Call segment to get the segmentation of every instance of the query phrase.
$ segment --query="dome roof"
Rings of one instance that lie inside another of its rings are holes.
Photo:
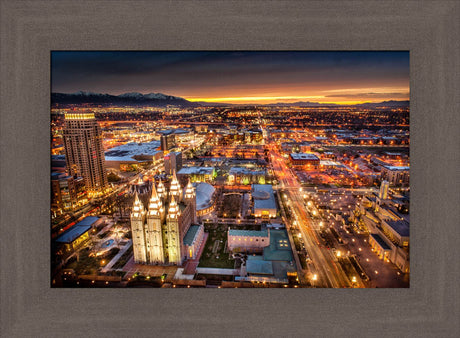
[[[204,182],[201,182],[193,184],[196,188],[196,208],[198,211],[201,210],[208,208],[212,203],[212,198],[215,191],[215,188],[210,184]]]
[[[270,193],[266,191],[259,190],[252,192],[252,196],[254,199],[261,200],[266,200],[270,198]]]

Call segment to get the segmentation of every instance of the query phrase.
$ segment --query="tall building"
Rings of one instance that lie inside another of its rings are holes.
[[[154,182],[152,185],[152,191],[147,211],[139,198],[137,192],[131,215],[131,222],[134,256],[135,263],[146,264],[157,264],[162,265],[166,264],[179,265],[187,258],[186,243],[184,240],[190,230],[191,225],[196,222],[196,200],[195,191],[190,182],[182,189],[176,177],[175,172],[173,172],[173,176],[168,192],[161,181],[156,188]],[[188,238],[193,236],[189,235]]]
[[[104,152],[102,144],[102,133],[93,113],[72,113],[65,113],[65,122],[63,131],[64,143],[66,158],[67,170],[71,176],[79,176],[83,177],[87,191],[90,196],[104,192],[108,185],[107,176],[104,160]]]
[[[382,180],[379,193],[379,198],[382,199],[388,199],[389,182],[385,180]]]
[[[170,131],[169,133],[164,133],[162,134],[160,139],[161,141],[161,150],[164,151],[170,150],[176,146],[175,140],[175,136],[174,131]]]
[[[164,161],[165,171],[166,174],[171,175],[173,171],[178,172],[182,167],[182,153],[180,152],[170,152],[169,154],[164,157]]]

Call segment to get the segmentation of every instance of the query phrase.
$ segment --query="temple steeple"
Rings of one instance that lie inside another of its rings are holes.
[[[185,191],[185,199],[187,200],[191,200],[195,195],[195,191],[189,177],[188,182]]]
[[[170,196],[176,196],[176,197],[179,201],[180,197],[180,187],[179,183],[177,179],[175,170],[173,170],[173,176],[171,182],[170,189],[170,193],[169,191]]]
[[[177,219],[177,218],[180,214],[180,212],[179,207],[174,198],[174,194],[173,196],[172,194],[171,199],[169,206],[167,218],[170,219]]]
[[[140,263],[144,264],[148,262],[146,252],[146,245],[144,229],[145,213],[144,206],[140,200],[138,195],[136,191],[135,198],[130,218],[131,222],[132,237],[133,243],[134,260],[136,263]]]
[[[134,203],[133,205],[132,214],[131,216],[135,218],[143,217],[143,216],[145,213],[145,209],[143,204],[140,200],[137,192],[136,190]]]
[[[160,200],[157,193],[154,182],[152,185],[152,194],[149,202],[148,211],[148,215],[151,216],[160,216],[162,215],[164,211],[163,204]]]
[[[163,200],[166,196],[166,191],[164,185],[160,179],[157,189],[157,191],[159,199]]]

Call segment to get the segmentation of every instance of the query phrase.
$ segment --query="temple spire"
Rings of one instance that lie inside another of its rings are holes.
[[[190,179],[189,177],[188,182],[185,191],[185,199],[189,199],[193,198],[195,192],[192,184]]]
[[[165,197],[166,195],[165,188],[161,180],[160,179],[157,190],[158,194],[158,197],[161,199]]]
[[[139,217],[143,215],[144,213],[144,206],[140,200],[138,194],[136,190],[132,213],[133,217]]]
[[[174,195],[171,195],[171,200],[169,206],[168,212],[168,216],[167,217],[172,219],[177,218],[177,216],[180,214],[178,205],[175,200],[174,197]]]
[[[149,203],[149,208],[148,206],[149,211],[149,215],[158,216],[164,211],[163,208],[162,203],[159,198],[156,191],[154,182],[152,185],[152,194]]]
[[[173,175],[170,186],[170,195],[172,196],[176,196],[179,200],[180,196],[180,187],[179,183],[177,179],[175,170],[173,170]]]

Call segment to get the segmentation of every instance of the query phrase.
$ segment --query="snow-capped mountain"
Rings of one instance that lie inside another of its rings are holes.
[[[130,105],[137,106],[163,106],[167,105],[188,106],[198,106],[198,104],[188,101],[180,97],[177,97],[160,93],[154,93],[144,94],[136,92],[125,93],[118,95],[105,94],[82,91],[68,94],[66,93],[52,93],[51,98],[52,104],[70,105],[89,104],[105,105],[106,106],[114,104]]]

